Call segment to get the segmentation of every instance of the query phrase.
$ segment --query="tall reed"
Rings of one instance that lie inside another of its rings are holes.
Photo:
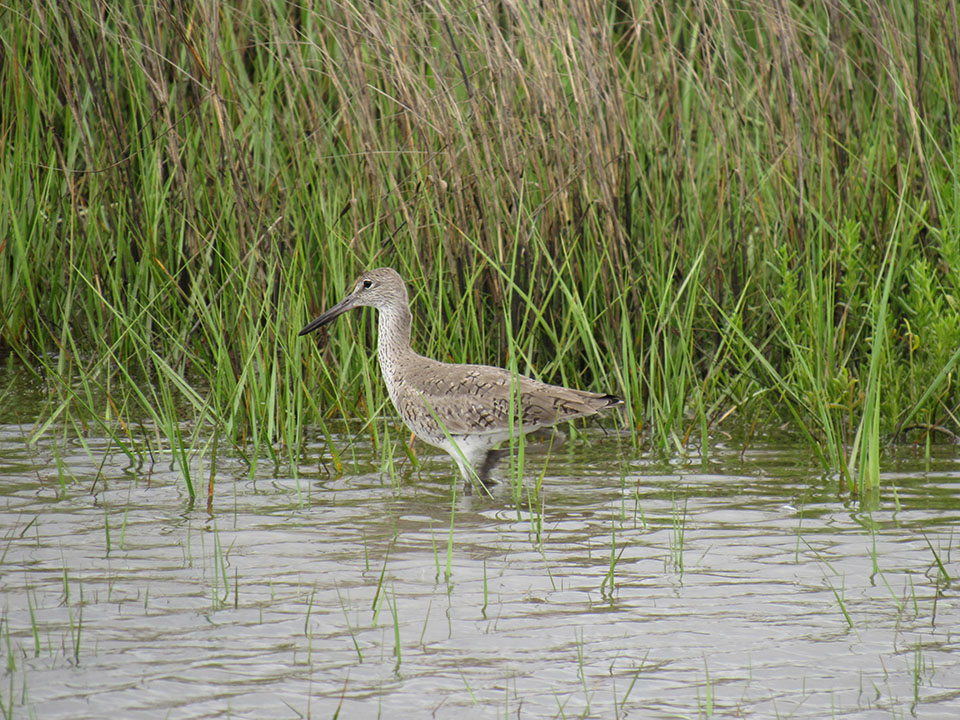
[[[50,385],[47,421],[96,418],[135,454],[130,428],[145,418],[155,427],[152,443],[198,451],[183,421],[224,433],[245,453],[296,459],[305,424],[377,412],[387,406],[370,350],[372,323],[362,315],[338,324],[321,359],[295,332],[310,315],[336,299],[361,268],[393,264],[412,284],[418,350],[444,359],[507,364],[554,382],[621,392],[634,442],[669,452],[706,451],[715,432],[735,433],[746,442],[760,429],[787,423],[853,486],[874,483],[883,441],[957,439],[960,396],[954,379],[960,348],[957,112],[960,99],[960,36],[955,2],[651,2],[450,3],[270,2],[142,4],[124,0],[35,1],[0,8],[0,340]]]

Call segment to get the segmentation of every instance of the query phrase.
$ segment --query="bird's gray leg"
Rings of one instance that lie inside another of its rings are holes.
[[[491,449],[486,451],[483,457],[477,467],[477,473],[480,481],[484,487],[489,488],[498,483],[496,479],[492,478],[491,474],[500,460],[508,453],[508,449]]]

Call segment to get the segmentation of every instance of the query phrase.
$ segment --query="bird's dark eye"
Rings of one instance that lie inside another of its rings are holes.
[[[364,280],[362,284],[363,289],[368,289],[372,287],[373,285],[373,281],[369,280]]]

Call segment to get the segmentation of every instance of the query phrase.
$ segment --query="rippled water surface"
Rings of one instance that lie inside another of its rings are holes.
[[[543,475],[539,496],[500,485],[492,498],[454,494],[449,459],[417,445],[423,464],[416,470],[400,449],[395,473],[383,472],[368,440],[348,434],[333,439],[357,454],[341,476],[330,475],[323,440],[309,446],[299,476],[268,463],[252,468],[220,449],[210,515],[203,499],[190,503],[181,474],[167,458],[134,465],[102,438],[46,440],[28,448],[25,428],[0,425],[0,644],[5,658],[0,694],[4,718],[326,718],[448,718],[633,717],[956,717],[960,712],[960,531],[960,451],[944,447],[930,461],[905,451],[887,459],[882,491],[861,505],[841,493],[836,478],[823,477],[808,451],[782,447],[712,448],[709,462],[655,462],[597,431],[552,453],[544,470],[544,454],[530,451],[526,485]],[[200,458],[193,476],[205,495],[211,460]]]

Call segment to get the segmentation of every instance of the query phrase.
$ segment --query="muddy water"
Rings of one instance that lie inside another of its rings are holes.
[[[452,493],[450,461],[421,446],[422,467],[402,461],[393,475],[381,471],[367,440],[348,433],[336,438],[355,458],[339,478],[328,474],[321,440],[311,445],[299,474],[264,463],[252,469],[220,450],[212,515],[203,502],[190,503],[180,474],[169,458],[134,464],[102,438],[46,440],[27,448],[21,426],[0,426],[0,646],[5,660],[0,690],[4,718],[298,718],[303,717],[384,718],[545,717],[952,717],[960,714],[960,452],[946,447],[928,461],[906,452],[887,459],[883,490],[862,506],[838,493],[837,480],[822,475],[807,451],[786,447],[714,448],[709,463],[651,461],[599,433],[554,452],[543,470],[543,456],[532,451],[526,477],[544,476],[537,497],[501,485],[491,498]],[[197,458],[194,474],[209,477],[208,460]]]

